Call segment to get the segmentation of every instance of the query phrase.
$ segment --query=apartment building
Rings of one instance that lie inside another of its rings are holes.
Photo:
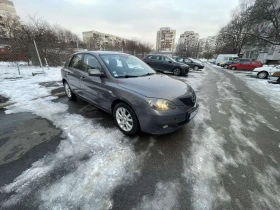
[[[216,46],[216,36],[209,36],[206,38],[199,39],[199,43],[200,51],[203,52],[210,51],[214,51]]]
[[[175,44],[176,30],[174,30],[169,27],[163,27],[158,31],[157,32],[157,38],[156,47],[156,51],[171,51],[171,52],[175,50]]]
[[[178,41],[179,44],[186,44],[186,46],[198,46],[199,42],[199,34],[194,32],[195,31],[185,31],[184,33],[180,35],[180,37]]]
[[[0,0],[0,20],[4,18],[2,17],[5,17],[6,13],[8,13],[16,16],[17,15],[13,2],[8,0]]]
[[[105,45],[103,44],[113,46],[125,44],[128,40],[128,39],[123,38],[110,34],[108,34],[91,30],[93,31],[82,32],[83,38],[83,42],[86,44],[94,44],[96,45],[95,48],[99,48],[102,44],[103,47]]]

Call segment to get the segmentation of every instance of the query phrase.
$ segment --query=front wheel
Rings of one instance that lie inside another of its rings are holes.
[[[257,77],[261,79],[265,79],[268,78],[268,73],[266,72],[259,72],[257,76]]]
[[[199,67],[198,66],[194,66],[193,70],[194,69],[196,71],[200,70],[199,69]]]
[[[173,74],[176,76],[182,75],[181,74],[181,69],[180,68],[176,68],[173,70]]]
[[[113,112],[114,118],[116,122],[118,127],[121,131],[122,132],[127,135],[132,136],[139,132],[140,130],[140,126],[136,115],[132,109],[128,105],[123,103],[118,103],[114,108]]]
[[[64,84],[65,91],[67,96],[69,100],[73,101],[77,100],[75,95],[72,91],[68,83],[68,82],[65,81]]]

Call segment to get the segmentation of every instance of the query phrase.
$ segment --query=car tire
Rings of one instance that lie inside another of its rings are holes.
[[[181,69],[179,68],[174,68],[173,70],[173,74],[176,76],[180,76],[181,74]]]
[[[138,119],[131,107],[124,103],[118,103],[114,108],[113,112],[113,116],[118,127],[122,133],[129,136],[133,136],[139,132],[140,130],[140,125],[138,121]],[[130,125],[131,127],[128,126]]]
[[[225,65],[224,68],[227,69],[228,69],[228,65]]]
[[[194,66],[193,68],[196,72],[197,70],[198,72],[199,68],[198,66]]]
[[[231,70],[236,70],[238,68],[235,67],[231,67]]]
[[[62,84],[64,84],[64,88],[66,93],[66,95],[68,98],[68,99],[72,101],[76,101],[77,100],[76,96],[72,91],[67,81],[66,81]]]
[[[259,79],[267,79],[269,75],[268,72],[264,71],[262,71],[258,73],[257,76]]]

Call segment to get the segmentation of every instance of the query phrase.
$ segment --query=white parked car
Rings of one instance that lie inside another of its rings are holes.
[[[264,79],[269,78],[267,77],[275,72],[280,71],[280,66],[270,65],[264,65],[263,67],[255,68],[252,72],[252,74],[256,76],[261,79]]]

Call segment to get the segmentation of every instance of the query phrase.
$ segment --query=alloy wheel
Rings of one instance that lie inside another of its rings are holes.
[[[195,66],[194,69],[196,71],[198,71],[199,67],[197,66]]]
[[[130,113],[127,109],[123,107],[119,107],[116,111],[116,120],[118,124],[121,129],[127,132],[131,131],[133,127],[133,119]]]
[[[262,72],[258,74],[258,78],[263,79],[265,79],[267,76],[268,75],[264,72]]]
[[[68,98],[71,98],[72,95],[71,90],[67,82],[64,83],[65,91],[66,93]]]
[[[179,68],[175,68],[173,71],[174,75],[179,76],[181,74],[181,70]]]

